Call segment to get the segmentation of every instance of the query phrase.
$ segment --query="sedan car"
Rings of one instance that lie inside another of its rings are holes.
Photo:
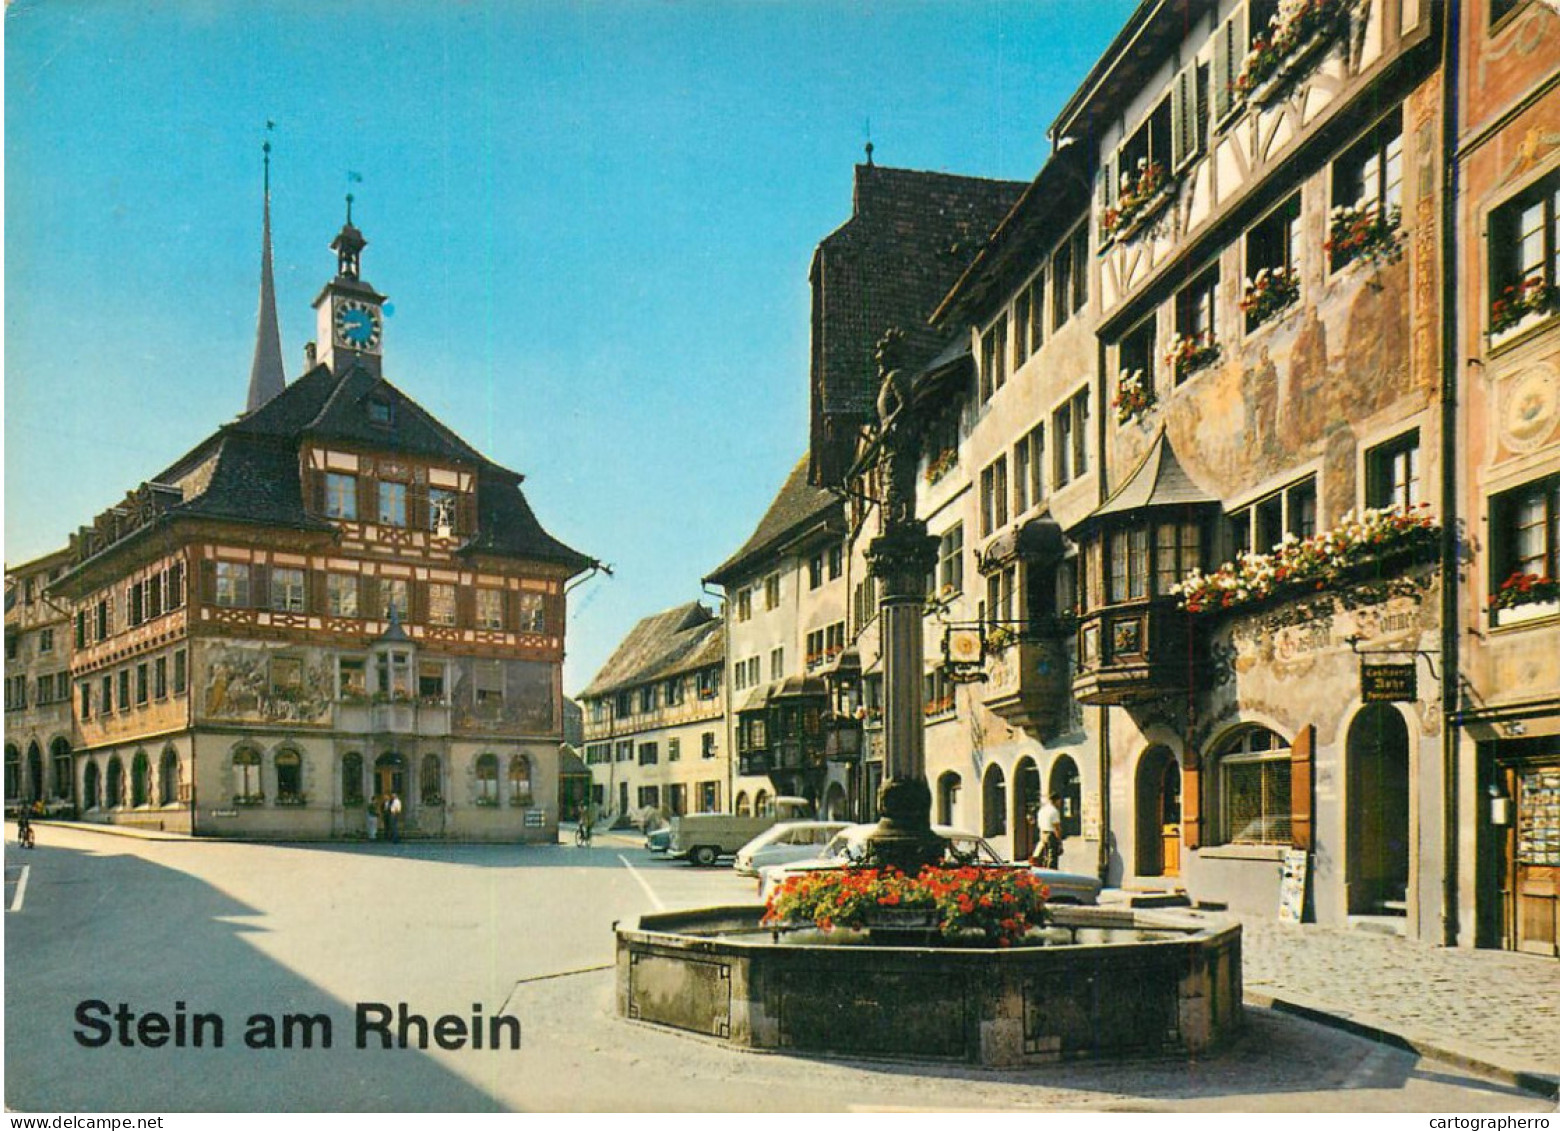
[[[845,821],[795,821],[779,824],[760,834],[741,848],[735,856],[735,870],[739,875],[756,876],[761,868],[816,858],[837,833],[851,826]]]
[[[933,830],[950,841],[945,863],[952,865],[972,864],[984,867],[1027,868],[1045,884],[1049,891],[1049,902],[1056,904],[1097,904],[1102,885],[1095,876],[1033,867],[1024,862],[1014,863],[1005,862],[986,840],[973,833],[937,826]],[[868,839],[877,826],[872,824],[850,826],[840,831],[829,843],[818,858],[786,865],[767,867],[760,870],[760,897],[766,901],[787,878],[809,871],[845,867],[864,856]]]
[[[646,831],[644,841],[644,847],[651,852],[664,853],[669,851],[672,833],[670,825],[663,825]]]

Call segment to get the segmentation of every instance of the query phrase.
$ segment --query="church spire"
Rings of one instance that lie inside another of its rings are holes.
[[[285,383],[274,289],[269,204],[269,164],[271,145],[269,139],[264,144],[264,207],[261,279],[256,343],[248,389],[247,412],[253,412],[282,391]],[[267,122],[267,131],[275,124]]]

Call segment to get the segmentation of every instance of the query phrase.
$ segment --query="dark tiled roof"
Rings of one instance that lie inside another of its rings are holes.
[[[159,474],[152,482],[177,484],[200,465],[215,458],[213,473],[200,489],[169,509],[168,517],[181,515],[326,530],[333,526],[307,512],[301,481],[300,446],[303,441],[340,442],[365,448],[442,460],[474,468],[478,474],[478,533],[461,551],[559,562],[577,573],[594,562],[546,533],[519,489],[522,476],[491,463],[389,382],[357,365],[339,376],[323,365],[314,367],[257,410],[221,428]],[[374,424],[367,408],[371,399],[391,405],[391,424]]]
[[[1023,192],[1024,183],[866,165],[856,167],[853,217],[820,244],[813,259],[812,482],[841,483],[852,457],[860,426],[873,420],[878,386],[874,350],[885,331],[894,326],[906,333],[905,365],[913,370],[935,355],[943,344],[927,327],[928,317]]]
[[[833,493],[810,485],[808,481],[809,461],[805,456],[794,468],[753,533],[738,551],[719,566],[704,579],[710,583],[725,585],[744,569],[807,527],[825,521],[843,522],[843,504]]]
[[[304,504],[299,472],[299,457],[295,447],[270,438],[229,433],[218,439],[215,469],[204,491],[169,508],[172,514],[323,530],[333,529],[328,522],[310,515]]]
[[[724,657],[724,637],[721,620],[699,602],[690,602],[642,619],[630,631],[592,681],[580,694],[580,698],[593,698],[680,672],[721,663]]]
[[[544,559],[561,563],[577,572],[594,564],[593,560],[552,537],[541,526],[519,486],[520,476],[484,461],[478,477],[478,535],[462,548],[461,553],[483,553]]]

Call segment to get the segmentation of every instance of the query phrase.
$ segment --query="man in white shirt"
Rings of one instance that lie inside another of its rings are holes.
[[[1062,819],[1060,808],[1061,795],[1053,793],[1039,811],[1037,817],[1037,832],[1040,839],[1040,846],[1033,860],[1039,867],[1056,869],[1059,865],[1063,840]]]

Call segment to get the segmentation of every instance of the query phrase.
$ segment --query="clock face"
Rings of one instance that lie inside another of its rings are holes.
[[[378,310],[369,304],[354,300],[343,300],[336,305],[334,316],[335,333],[339,343],[352,348],[370,350],[378,347],[382,327]]]

